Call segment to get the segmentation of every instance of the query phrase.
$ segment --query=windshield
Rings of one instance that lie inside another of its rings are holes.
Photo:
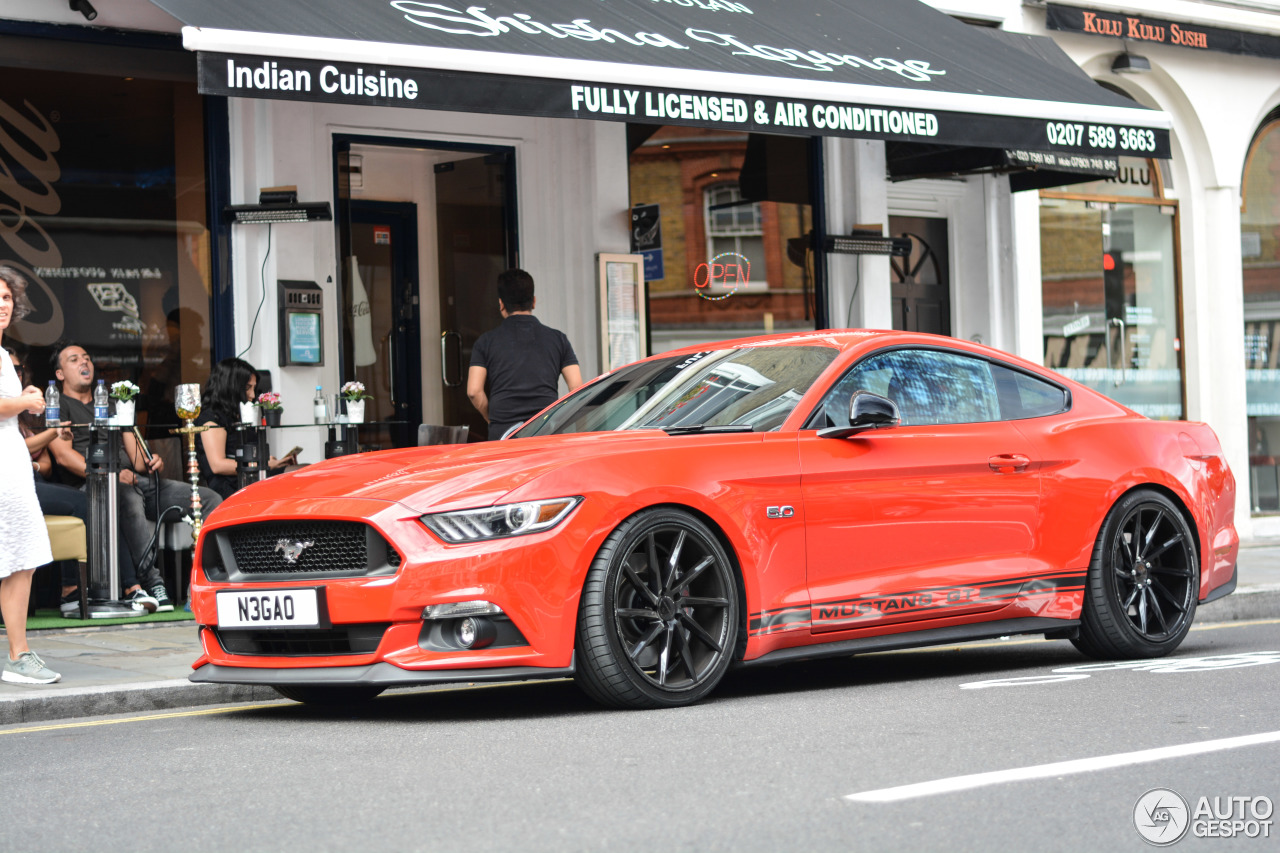
[[[807,390],[838,354],[836,349],[823,346],[771,346],[708,351],[631,364],[569,396],[515,433],[518,437],[631,429],[679,428],[737,425],[757,432],[777,430]]]

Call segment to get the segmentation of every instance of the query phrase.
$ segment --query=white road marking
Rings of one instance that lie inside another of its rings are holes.
[[[876,803],[887,803],[1017,781],[1027,781],[1114,768],[1262,744],[1280,742],[1280,731],[1265,733],[1089,758],[1066,761],[1015,769],[967,775],[846,795],[845,799],[853,802]]]

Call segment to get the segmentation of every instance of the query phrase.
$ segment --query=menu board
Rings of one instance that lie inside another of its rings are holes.
[[[639,254],[602,254],[597,255],[600,296],[602,353],[601,370],[605,372],[645,357],[647,353],[647,332],[645,322],[644,257]]]

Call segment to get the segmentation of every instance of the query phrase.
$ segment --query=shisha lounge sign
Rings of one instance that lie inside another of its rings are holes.
[[[25,343],[40,345],[54,343],[62,333],[64,323],[61,305],[41,276],[35,274],[38,268],[62,267],[62,255],[56,243],[35,218],[39,216],[53,216],[61,210],[61,200],[54,186],[62,175],[55,154],[61,146],[58,135],[52,124],[29,103],[25,104],[27,115],[0,99],[0,239],[16,258],[6,261],[22,273],[34,287],[42,291],[51,308],[51,316],[42,322],[25,319],[18,322]],[[30,177],[25,186],[22,176]]]

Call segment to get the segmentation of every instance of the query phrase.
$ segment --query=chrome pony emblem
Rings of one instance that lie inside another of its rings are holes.
[[[305,549],[312,546],[314,542],[309,540],[305,541],[290,540],[282,538],[277,541],[275,551],[283,551],[285,560],[290,564],[296,563]]]

